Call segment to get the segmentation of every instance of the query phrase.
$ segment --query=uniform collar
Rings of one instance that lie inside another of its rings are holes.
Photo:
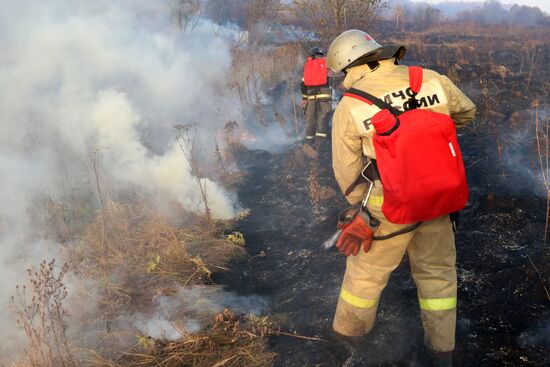
[[[376,73],[384,73],[391,72],[392,69],[396,67],[394,62],[394,58],[389,58],[391,59],[379,60],[380,65],[377,69],[371,70],[368,65],[365,64],[354,67],[349,70],[343,82],[344,88],[348,89],[352,87],[356,82],[364,78],[369,78],[370,75]]]

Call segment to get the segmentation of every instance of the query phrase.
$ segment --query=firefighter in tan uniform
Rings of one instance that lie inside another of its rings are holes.
[[[417,287],[421,317],[425,334],[425,343],[431,352],[435,366],[451,366],[455,340],[457,294],[456,256],[453,227],[447,214],[446,215],[423,223],[416,229],[388,240],[372,242],[372,247],[359,251],[360,242],[338,249],[348,255],[346,269],[335,316],[333,328],[338,334],[348,337],[358,337],[369,333],[375,321],[378,302],[392,272],[400,263],[405,253],[409,256],[412,275]],[[408,98],[406,94],[409,83],[408,67],[397,64],[406,52],[403,46],[381,46],[366,33],[354,29],[343,33],[334,40],[328,51],[327,66],[335,72],[343,71],[346,75],[343,84],[346,89],[353,88],[369,93],[402,110]],[[368,159],[376,159],[372,139],[374,132],[370,119],[380,108],[349,97],[344,97],[337,106],[333,117],[332,140],[333,167],[336,178],[343,192],[348,191],[347,200],[353,205],[365,200],[370,185],[365,184],[353,185]],[[448,78],[430,70],[424,70],[424,79],[420,93],[417,97],[420,107],[450,115],[458,127],[466,125],[474,119],[476,106]],[[381,223],[374,234],[378,236],[401,230],[407,226],[390,223],[382,213],[383,193],[381,182],[375,178],[366,207]]]
[[[330,120],[332,109],[332,93],[328,79],[328,71],[326,70],[324,52],[318,47],[313,47],[309,52],[309,56],[304,67],[304,75],[300,87],[302,95],[302,107],[305,108],[306,120],[306,142],[311,144],[316,140],[320,142],[326,140],[328,127]],[[307,80],[306,75],[308,74],[307,69],[309,65],[322,65],[322,69],[315,71],[312,80]]]

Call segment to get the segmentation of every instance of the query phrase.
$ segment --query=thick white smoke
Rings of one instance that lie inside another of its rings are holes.
[[[26,27],[20,26],[18,16],[5,19],[17,32],[8,32],[3,40],[2,54],[9,55],[2,65],[0,76],[0,106],[2,113],[2,153],[9,156],[19,155],[22,160],[45,149],[44,159],[33,159],[32,167],[45,170],[54,178],[59,177],[59,162],[72,167],[74,161],[88,161],[91,151],[97,147],[102,153],[107,176],[149,190],[161,188],[169,192],[189,209],[200,210],[199,196],[188,165],[174,140],[173,124],[192,123],[211,131],[223,126],[228,119],[238,118],[237,109],[224,85],[231,60],[227,42],[213,34],[209,26],[198,25],[192,33],[185,35],[177,31],[140,24],[131,9],[106,6],[101,9],[97,5],[90,9],[84,7],[67,14],[54,6],[37,15],[33,13],[36,24],[24,19]],[[214,215],[220,218],[232,217],[234,204],[222,190],[210,182],[208,189]],[[73,181],[80,179],[69,167],[70,177],[63,178]],[[40,184],[52,182],[47,179]]]
[[[266,309],[268,304],[266,300],[260,296],[253,295],[247,296],[241,295],[215,287],[203,286],[193,286],[186,289],[182,288],[174,295],[169,297],[165,296],[159,297],[154,301],[156,308],[153,317],[146,315],[132,315],[132,326],[146,335],[154,337],[163,337],[172,340],[182,337],[181,332],[174,322],[180,312],[184,310],[199,317],[205,316],[210,320],[212,314],[221,313],[226,307],[239,314],[259,315]],[[182,326],[185,332],[191,333],[201,330],[201,321],[190,318],[187,318]]]
[[[125,188],[138,190],[162,200],[179,202],[187,211],[203,212],[201,196],[191,169],[175,140],[174,124],[194,123],[200,133],[197,141],[203,151],[214,151],[212,133],[222,128],[228,120],[240,120],[236,98],[225,86],[231,59],[229,42],[221,36],[214,35],[208,22],[199,22],[191,32],[172,25],[169,2],[147,7],[136,1],[26,1],[0,0],[0,305],[4,310],[15,285],[24,281],[24,269],[45,257],[55,255],[56,246],[45,239],[36,209],[38,200],[45,197],[55,200],[94,189],[95,180],[91,162],[92,152],[99,149],[100,175],[118,190]],[[212,181],[206,180],[210,208],[215,218],[231,218],[237,205],[234,197]],[[8,311],[0,316],[0,336],[3,341],[13,340],[14,320]],[[8,356],[11,345],[0,346],[0,356]]]

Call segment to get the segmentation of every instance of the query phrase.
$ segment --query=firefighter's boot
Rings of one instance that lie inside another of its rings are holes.
[[[447,352],[433,352],[430,354],[432,365],[434,367],[452,367],[453,365],[453,353],[454,352],[451,351]]]
[[[350,349],[360,349],[365,342],[365,336],[346,336],[338,333],[332,330],[329,335],[329,339],[333,342],[337,344],[344,345]]]

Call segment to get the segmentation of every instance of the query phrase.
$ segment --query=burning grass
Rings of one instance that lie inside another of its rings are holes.
[[[43,263],[39,271],[29,271],[31,285],[29,293],[19,286],[18,296],[13,302],[19,323],[26,333],[31,343],[23,366],[41,367],[57,365],[73,366],[71,351],[76,351],[78,365],[111,366],[270,366],[276,355],[267,350],[266,339],[273,329],[268,319],[251,316],[236,317],[229,309],[216,316],[213,323],[209,321],[215,312],[205,299],[218,291],[212,280],[213,273],[227,270],[227,264],[232,257],[245,255],[245,238],[240,232],[224,231],[228,224],[208,221],[204,218],[187,214],[186,225],[177,226],[146,204],[106,201],[82,234],[68,233],[72,227],[64,223],[64,237],[73,239],[65,243],[64,252],[68,263],[56,274],[54,263]],[[92,314],[84,315],[80,333],[87,334],[92,330],[99,340],[88,341],[89,335],[65,341],[65,332],[72,321],[64,303],[67,292],[62,277],[71,273],[71,287],[77,294],[72,296],[79,303],[97,303]],[[182,337],[166,339],[164,334],[148,335],[147,327],[143,330],[132,321],[137,317],[155,323],[159,317]],[[61,354],[51,352],[58,338],[63,335]],[[192,320],[200,329],[186,327]],[[63,212],[63,207],[55,206],[56,213]],[[57,329],[48,326],[51,321],[58,325]],[[43,330],[52,330],[57,333],[52,336]],[[43,349],[50,354],[35,353]],[[166,308],[163,302],[167,302],[171,305]],[[51,293],[50,298],[43,296]]]
[[[276,332],[268,318],[248,317],[238,317],[227,309],[215,316],[212,324],[199,333],[193,334],[186,334],[182,339],[175,341],[169,341],[161,339],[145,338],[140,338],[140,346],[141,352],[132,352],[125,355],[122,361],[114,363],[103,360],[96,360],[97,366],[111,367],[142,366],[146,367],[161,366],[169,367],[190,366],[231,367],[256,367],[271,366],[277,354],[268,351],[266,337]]]
[[[244,249],[218,233],[217,229],[200,223],[190,224],[181,228],[174,227],[168,220],[146,205],[142,204],[121,204],[110,201],[91,223],[78,246],[67,246],[68,257],[79,277],[99,283],[100,303],[106,320],[114,318],[119,314],[137,311],[145,304],[150,304],[152,299],[159,295],[169,295],[175,293],[179,288],[195,284],[210,284],[212,272],[226,270],[226,264],[233,256],[244,254]]]
[[[214,273],[228,271],[228,262],[236,256],[245,256],[245,237],[239,232],[227,230],[231,222],[213,220],[202,182],[199,178],[206,215],[191,214],[177,205],[161,210],[148,204],[149,200],[136,194],[118,193],[119,201],[112,200],[110,191],[100,183],[95,157],[94,164],[100,208],[96,208],[94,197],[69,197],[67,202],[44,200],[49,231],[63,245],[62,258],[68,263],[54,280],[60,284],[64,274],[69,277],[70,288],[58,302],[57,309],[76,310],[75,315],[43,312],[39,321],[43,324],[55,320],[70,337],[60,353],[35,356],[36,344],[50,350],[52,335],[31,328],[36,317],[27,315],[27,298],[31,299],[31,307],[46,289],[48,283],[34,281],[31,274],[32,294],[22,293],[14,302],[16,314],[28,337],[31,347],[20,367],[72,366],[74,356],[75,365],[98,366],[176,366],[269,366],[275,357],[266,347],[267,321],[253,316],[238,318],[227,310],[215,318],[214,325],[209,320],[225,306],[225,293],[211,280]],[[232,170],[231,150],[218,151],[225,179]],[[193,167],[192,145],[185,145],[181,148]],[[229,181],[238,181],[241,173],[237,172]],[[46,266],[54,277],[53,262]],[[227,141],[229,147],[239,148],[235,142]]]

